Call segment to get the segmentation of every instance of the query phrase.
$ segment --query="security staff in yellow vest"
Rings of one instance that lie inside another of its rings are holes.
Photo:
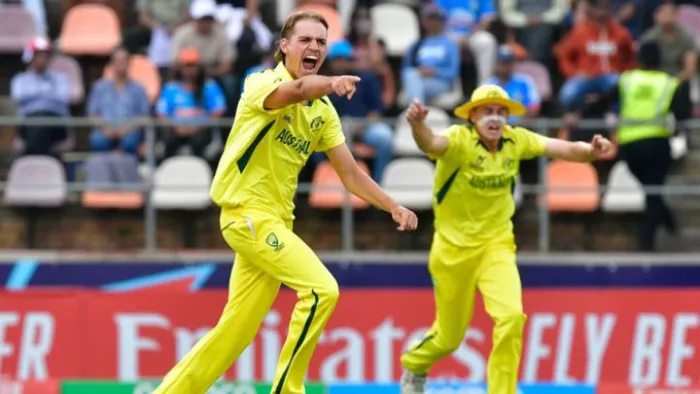
[[[619,100],[621,124],[617,132],[620,159],[625,160],[631,171],[644,186],[660,186],[664,184],[672,161],[669,139],[675,132],[665,124],[671,112],[678,122],[690,118],[692,105],[690,101],[690,85],[686,82],[682,82],[675,77],[659,70],[661,63],[661,53],[659,45],[655,42],[645,42],[639,47],[638,58],[638,68],[622,73],[615,94]],[[676,222],[662,195],[656,194],[646,194],[646,206],[638,240],[640,251],[654,251],[654,241],[656,229],[661,225],[672,234],[676,233]]]

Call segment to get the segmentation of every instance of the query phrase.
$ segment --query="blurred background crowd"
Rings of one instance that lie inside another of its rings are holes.
[[[331,97],[353,140],[353,150],[376,181],[387,184],[401,177],[415,178],[428,165],[400,162],[418,154],[400,114],[411,100],[418,99],[432,106],[431,123],[438,129],[450,124],[451,110],[466,100],[477,85],[488,83],[502,85],[512,97],[528,106],[526,117],[509,119],[561,138],[588,141],[595,132],[616,138],[605,122],[615,118],[617,102],[609,94],[617,90],[620,73],[640,67],[638,48],[646,43],[655,44],[646,65],[679,78],[684,89],[673,112],[678,121],[690,118],[699,100],[697,63],[700,40],[700,4],[695,0],[440,0],[428,1],[304,0],[2,0],[0,10],[0,51],[4,66],[0,74],[0,114],[25,118],[85,116],[97,121],[88,133],[76,133],[75,128],[53,123],[29,123],[14,128],[15,133],[2,133],[1,145],[16,157],[41,155],[56,158],[65,165],[81,164],[78,172],[69,171],[68,178],[83,177],[88,182],[137,183],[144,179],[147,157],[144,131],[137,122],[147,116],[171,121],[175,124],[157,129],[155,150],[156,165],[181,156],[198,158],[213,170],[230,128],[201,124],[218,118],[233,118],[246,75],[275,65],[273,55],[281,24],[294,9],[322,13],[330,22],[328,58],[322,71],[327,74],[356,74],[363,77],[354,100]],[[141,206],[142,198],[125,198],[103,193],[83,194],[85,206]],[[322,154],[311,159],[301,181],[322,180],[328,170]],[[688,153],[688,137],[682,129],[671,140],[671,159],[678,160]],[[550,173],[550,181],[577,177],[586,184],[587,169],[569,167]],[[594,186],[606,183],[618,151],[605,163],[595,163]],[[573,204],[573,211],[597,210],[602,202],[595,192],[594,202],[568,199],[561,204]],[[535,165],[523,164],[523,179],[534,184],[540,178]],[[537,127],[531,120],[544,117],[563,120],[554,126]],[[600,127],[579,127],[580,119],[599,119]],[[430,189],[430,179],[416,184]],[[317,206],[333,204],[318,200]]]

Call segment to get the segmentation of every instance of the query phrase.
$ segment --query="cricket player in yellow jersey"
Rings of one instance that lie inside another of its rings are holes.
[[[511,99],[503,89],[494,85],[484,85],[474,91],[470,101],[455,110],[455,116],[467,120],[466,124],[452,126],[443,133],[437,135],[424,123],[428,110],[416,101],[408,109],[406,115],[419,148],[437,161],[434,196],[435,232],[429,259],[429,268],[435,287],[436,318],[431,328],[421,341],[407,350],[401,357],[404,372],[401,383],[401,394],[423,394],[427,375],[432,365],[455,350],[461,344],[472,317],[476,290],[482,294],[487,312],[493,319],[493,345],[487,368],[488,394],[516,394],[523,330],[526,317],[523,313],[521,283],[516,264],[516,248],[511,219],[515,209],[512,193],[520,161],[542,155],[564,160],[585,162],[598,158],[611,148],[611,142],[597,134],[590,144],[546,138],[523,128],[507,125],[508,115],[523,116],[526,111],[523,105]]]
[[[272,391],[276,394],[304,394],[304,379],[313,351],[338,299],[339,291],[337,282],[316,255],[292,230],[294,204],[298,175],[313,151],[324,151],[349,191],[390,214],[400,231],[417,229],[417,219],[414,213],[398,205],[368,176],[358,166],[346,145],[338,116],[326,95],[333,93],[352,98],[358,78],[354,76],[327,77],[316,75],[327,54],[327,22],[319,15],[312,13],[296,13],[289,17],[282,29],[277,58],[279,63],[275,69],[252,74],[246,80],[234,123],[211,187],[211,198],[221,208],[220,227],[223,237],[236,254],[230,280],[228,301],[218,322],[168,374],[155,392],[171,394],[203,394],[236,360],[253,339],[283,284],[295,290],[299,299],[293,312],[286,341],[282,349]]]

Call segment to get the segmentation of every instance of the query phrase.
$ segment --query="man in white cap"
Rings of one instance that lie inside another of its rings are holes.
[[[523,312],[521,284],[516,264],[516,250],[511,219],[515,209],[512,193],[520,161],[544,155],[557,159],[583,162],[595,160],[610,150],[611,142],[597,134],[590,143],[578,142],[574,143],[545,137],[520,127],[507,125],[508,116],[523,116],[527,109],[520,103],[511,99],[503,89],[495,85],[483,85],[474,91],[470,101],[454,110],[457,117],[467,120],[466,124],[454,125],[441,134],[435,134],[425,123],[428,109],[416,101],[407,110],[407,117],[419,148],[437,161],[434,198],[435,232],[429,260],[429,268],[435,288],[436,318],[431,328],[420,342],[411,347],[400,359],[405,370],[401,383],[402,394],[423,394],[427,375],[432,365],[458,348],[462,342],[472,316],[477,288],[483,297],[486,311],[494,321],[492,352],[488,364],[488,394],[515,394],[521,353],[523,329],[526,319]]]
[[[18,107],[19,115],[23,117],[64,117],[70,115],[69,103],[70,97],[70,87],[68,79],[65,75],[53,72],[48,69],[51,52],[51,42],[45,37],[36,37],[29,42],[23,55],[23,60],[29,64],[27,70],[13,77],[11,83],[11,97]],[[25,126],[20,129],[20,137],[24,143],[24,153],[43,155],[50,154],[53,146],[67,137],[66,127],[60,126]]]

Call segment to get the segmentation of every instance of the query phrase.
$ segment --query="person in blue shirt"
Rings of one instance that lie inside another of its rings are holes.
[[[516,54],[510,46],[506,45],[501,45],[498,50],[495,74],[487,80],[486,84],[498,85],[504,89],[512,99],[521,103],[527,108],[527,117],[535,117],[539,114],[541,102],[534,80],[529,75],[514,73],[514,66],[516,59]],[[517,124],[520,118],[515,116],[509,116],[509,123],[513,124]]]
[[[448,36],[458,42],[463,54],[463,63],[474,61],[476,67],[477,75],[477,82],[481,84],[492,75],[498,43],[496,39],[488,30],[491,23],[498,17],[493,0],[434,0],[435,5],[440,8],[446,17],[446,32]]]
[[[188,144],[191,148],[194,155],[202,157],[206,148],[212,140],[212,131],[211,127],[200,124],[210,118],[222,117],[226,110],[226,101],[224,93],[215,81],[205,77],[200,55],[198,50],[193,47],[186,47],[179,52],[177,60],[180,64],[174,81],[170,82],[164,86],[157,103],[156,109],[157,117],[179,121],[176,126],[163,130],[162,137],[165,143],[165,158],[174,156],[183,145]]]
[[[143,139],[143,130],[132,127],[129,123],[141,117],[149,116],[150,106],[147,94],[143,86],[137,82],[129,78],[128,73],[130,54],[125,48],[121,47],[112,52],[111,64],[114,75],[112,78],[104,78],[95,82],[87,103],[87,112],[90,117],[98,118],[105,122],[105,126],[94,129],[90,136],[90,143],[92,151],[105,152],[118,148],[127,153],[136,154]]]
[[[393,154],[392,147],[393,131],[388,125],[380,121],[384,108],[382,100],[382,85],[373,73],[359,71],[355,69],[353,48],[350,42],[343,40],[333,44],[328,53],[327,58],[330,63],[330,72],[334,75],[356,75],[362,79],[356,84],[356,92],[352,100],[333,94],[329,97],[340,117],[349,117],[362,123],[351,124],[350,130],[353,139],[368,145],[374,150],[375,155],[371,173],[373,178],[377,183],[381,182],[384,169],[391,160]]]
[[[417,100],[423,103],[427,103],[436,97],[451,90],[458,78],[460,65],[460,56],[458,44],[446,35],[444,29],[446,16],[441,10],[433,5],[426,5],[421,12],[421,20],[425,33],[421,39],[410,47],[403,60],[402,71],[402,86],[405,92],[405,101],[410,102]]]

